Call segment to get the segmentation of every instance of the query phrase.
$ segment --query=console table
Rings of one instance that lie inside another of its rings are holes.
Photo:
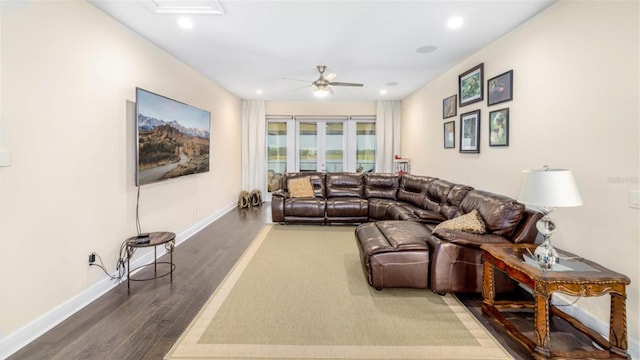
[[[536,263],[532,256],[537,244],[486,244],[482,246],[484,263],[483,296],[482,312],[495,320],[513,337],[528,349],[535,359],[573,358],[578,359],[590,358],[607,359],[632,359],[627,351],[626,298],[626,285],[630,284],[630,280],[627,276],[614,272],[595,263],[564,251],[558,250],[561,260],[552,270],[544,271]],[[559,292],[574,296],[600,296],[609,293],[611,298],[610,327],[608,340],[576,319],[549,303],[553,292]],[[564,320],[581,332],[590,337],[601,349],[588,350],[554,351],[551,347],[549,321],[552,314]],[[513,279],[527,286],[533,291],[534,301],[495,301],[494,272],[496,268],[504,272]],[[504,317],[500,309],[535,309],[533,339],[526,336]]]
[[[127,291],[130,292],[130,281],[144,281],[156,279],[170,274],[170,280],[172,283],[172,277],[175,267],[172,256],[175,245],[175,233],[171,232],[151,232],[148,237],[143,237],[143,238],[136,236],[131,237],[126,240],[127,261],[127,267],[128,271],[127,276]],[[134,269],[130,269],[130,259],[137,248],[143,248],[147,247],[154,247],[154,262],[140,266]],[[153,276],[145,278],[132,278],[130,273],[148,266],[154,266],[154,272]],[[169,262],[163,261],[157,261],[157,246],[159,246],[163,244],[168,253],[169,252],[170,258]],[[157,270],[158,264],[169,265],[169,270],[165,272],[158,274]]]

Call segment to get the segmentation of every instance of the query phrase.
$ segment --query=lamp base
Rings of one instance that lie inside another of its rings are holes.
[[[559,257],[556,251],[550,243],[548,238],[545,238],[544,242],[536,248],[534,252],[534,256],[538,263],[541,268],[546,271],[552,269],[554,265],[558,263]]]

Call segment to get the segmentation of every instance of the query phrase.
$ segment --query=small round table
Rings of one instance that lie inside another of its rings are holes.
[[[130,281],[144,281],[151,280],[170,275],[170,280],[172,283],[173,272],[176,266],[173,262],[172,256],[175,245],[175,233],[171,232],[152,232],[146,237],[132,236],[126,240],[127,262],[127,291],[130,292]],[[130,269],[130,259],[137,248],[145,248],[148,247],[154,247],[154,261],[148,264],[142,265],[134,269]],[[131,277],[131,272],[135,272],[137,270],[152,265],[154,268],[154,275],[147,278],[140,278],[136,279]],[[158,262],[157,259],[157,246],[164,245],[165,249],[169,252],[170,258],[169,262],[164,261]],[[157,268],[158,264],[162,264],[169,265],[169,270],[158,275]]]

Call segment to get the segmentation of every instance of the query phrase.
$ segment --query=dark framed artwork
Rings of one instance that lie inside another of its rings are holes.
[[[480,110],[476,110],[460,115],[460,147],[459,151],[462,153],[479,153],[480,149],[479,145],[480,139],[480,123],[481,117]]]
[[[509,108],[499,109],[500,110],[491,111],[489,114],[489,146],[509,146]]]
[[[457,115],[457,95],[453,95],[444,99],[443,100],[443,119],[453,117]]]
[[[487,85],[487,105],[489,106],[513,100],[513,70],[511,70],[506,72],[488,80]]]
[[[444,122],[443,132],[444,138],[444,148],[446,149],[451,148],[455,148],[455,121]]]
[[[483,63],[482,63],[474,67],[459,75],[459,105],[462,107],[483,100],[484,87],[483,86]]]

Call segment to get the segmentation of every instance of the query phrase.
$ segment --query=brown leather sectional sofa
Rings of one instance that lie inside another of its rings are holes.
[[[537,234],[536,223],[542,214],[526,209],[524,205],[508,197],[426,176],[368,173],[332,173],[303,172],[283,174],[281,189],[272,193],[272,220],[281,223],[359,223],[355,235],[360,252],[363,267],[369,284],[376,289],[396,287],[428,288],[438,293],[479,293],[482,289],[482,253],[479,246],[486,243],[533,243]],[[481,233],[472,233],[437,225],[445,222],[452,223],[462,215],[471,216],[475,209],[485,230]],[[291,197],[288,188],[288,179],[309,177],[313,188],[314,197]],[[516,284],[498,271],[496,282],[496,292],[510,291]]]

